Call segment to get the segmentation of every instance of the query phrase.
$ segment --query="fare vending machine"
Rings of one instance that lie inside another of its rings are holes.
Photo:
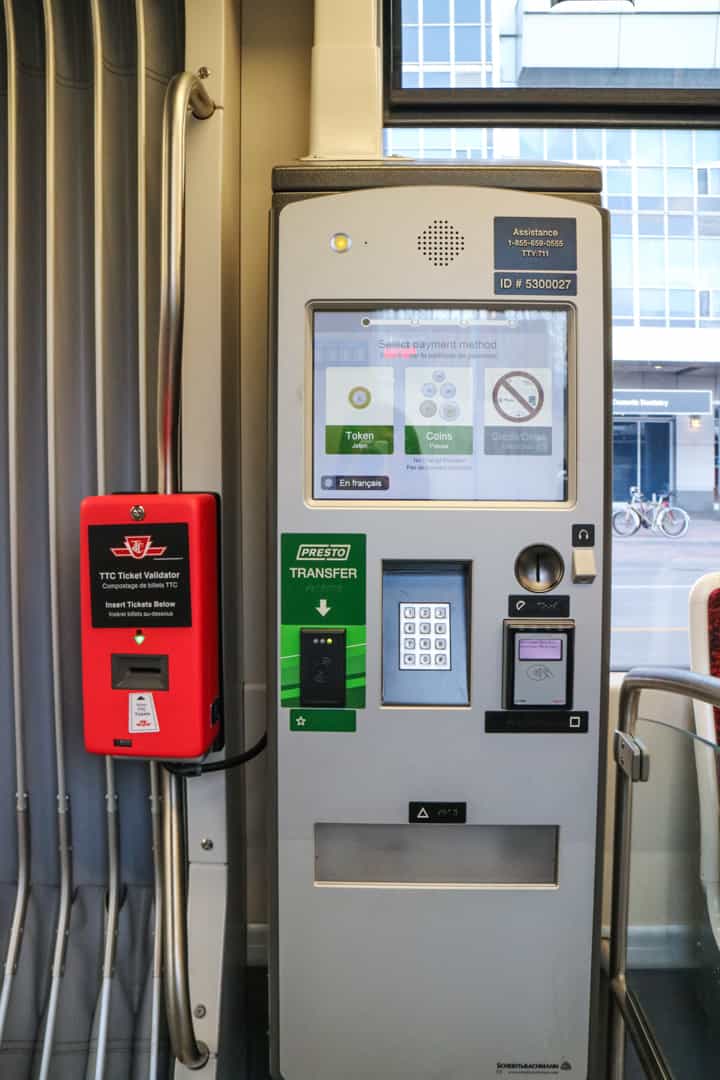
[[[391,163],[381,166],[288,166],[275,169],[275,355],[273,677],[271,692],[274,845],[271,935],[271,1074],[285,1080],[489,1080],[501,1077],[596,1076],[603,767],[608,656],[609,362],[608,235],[597,170],[577,167],[452,167]]]

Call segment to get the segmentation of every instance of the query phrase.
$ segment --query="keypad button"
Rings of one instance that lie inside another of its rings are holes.
[[[412,619],[416,618],[416,611],[415,606],[411,605],[404,605],[403,610],[403,615],[405,618]]]
[[[442,619],[446,617],[447,613],[447,608],[444,606],[439,606],[435,608],[435,618]]]
[[[421,665],[425,666],[429,666],[431,662],[431,657],[428,653],[424,653],[419,656]]]
[[[419,633],[422,635],[426,635],[431,633],[432,631],[430,623],[420,623],[419,628]]]
[[[431,608],[423,606],[419,610],[419,617],[422,619],[427,619],[431,617]]]
[[[447,630],[447,624],[444,622],[435,623],[434,630],[435,634],[439,635],[446,634]]]
[[[435,657],[435,661],[436,665],[440,667],[444,667],[448,666],[448,658],[447,654],[441,653],[437,653]]]
[[[408,666],[414,666],[415,664],[416,658],[414,654],[411,653],[404,656],[404,664]]]
[[[419,644],[421,650],[430,650],[432,642],[430,638],[421,638]]]
[[[405,638],[403,646],[405,650],[416,650],[416,638]]]
[[[446,639],[442,638],[436,638],[435,645],[436,649],[441,650],[447,650],[447,643]]]
[[[415,623],[409,622],[404,624],[404,634],[412,634],[415,629]]]

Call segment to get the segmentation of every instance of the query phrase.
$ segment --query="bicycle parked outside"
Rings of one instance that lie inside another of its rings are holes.
[[[685,509],[670,504],[671,492],[658,496],[654,494],[652,499],[647,499],[638,487],[630,487],[630,500],[622,507],[613,512],[612,519],[613,530],[618,536],[627,537],[634,535],[642,528],[658,533],[670,538],[679,538],[686,535],[691,519]]]

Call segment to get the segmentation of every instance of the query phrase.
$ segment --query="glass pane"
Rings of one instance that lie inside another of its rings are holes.
[[[638,192],[640,195],[653,196],[662,195],[664,192],[664,174],[662,168],[640,167],[637,172],[638,178]]]
[[[624,130],[611,130],[606,133],[606,152],[608,161],[628,162],[631,157],[631,132]]]
[[[665,293],[663,289],[647,289],[641,288],[639,293],[640,299],[640,312],[641,316],[665,317]]]
[[[455,18],[456,22],[480,22],[482,15],[482,4],[481,0],[455,0]]]
[[[683,317],[693,319],[695,312],[695,292],[691,289],[671,289],[669,292],[669,313],[671,317]]]
[[[416,27],[404,26],[402,34],[402,46],[404,62],[410,62],[417,63],[419,55],[418,52],[418,31]]]
[[[448,27],[425,27],[423,34],[423,56],[424,62],[443,62],[448,63],[450,58],[450,40]],[[449,72],[444,85],[449,85]]]
[[[420,23],[429,46],[424,51],[423,63],[441,61],[449,63],[449,48],[429,38],[428,30],[441,24],[452,30],[464,24],[474,24],[472,43],[455,50],[455,63],[480,60],[481,41],[484,45],[483,68],[465,75],[465,85],[479,87],[565,87],[714,88],[720,86],[720,76],[715,51],[717,14],[705,0],[685,0],[680,4],[643,4],[581,3],[553,6],[548,2],[523,4],[508,0],[441,0],[401,0],[403,30]],[[417,54],[404,49],[410,41],[403,32],[403,60],[402,85],[406,87],[406,65],[417,63]],[[680,139],[676,145],[668,145],[668,164],[684,154]],[[458,84],[451,70],[443,72],[446,88]],[[647,154],[655,159],[659,156],[652,146],[654,132],[649,132]],[[712,160],[720,160],[720,155],[708,151]]]
[[[636,422],[624,422],[615,420],[613,428],[613,443],[614,459],[613,482],[613,500],[620,501],[630,498],[630,489],[639,483],[638,471],[638,426]]]
[[[648,706],[643,696],[637,734],[645,743],[651,759],[650,782],[634,784],[630,871],[631,878],[628,940],[628,989],[643,1012],[676,1080],[693,1080],[720,1075],[720,884],[715,863],[720,846],[720,832],[717,806],[720,759],[717,746],[698,741],[687,729],[663,727],[648,717]]]
[[[450,9],[449,0],[424,0],[423,5],[423,17],[425,22],[432,23],[449,23],[449,11]]]
[[[607,191],[613,193],[623,194],[632,192],[632,170],[629,168],[612,167],[607,169]]]
[[[665,232],[665,223],[662,215],[652,215],[644,214],[639,216],[638,227],[639,235],[663,236]]]
[[[464,62],[479,62],[481,58],[482,47],[480,27],[462,26],[455,29],[455,61],[459,63]]]
[[[612,257],[614,270],[613,277],[613,285],[620,287],[631,288],[634,284],[633,257],[633,247],[631,239],[622,239],[614,238],[612,242]]]
[[[626,516],[631,486],[638,486],[645,497],[638,505],[641,516],[634,534],[613,536],[612,666],[621,670],[638,663],[689,664],[687,597],[696,578],[717,567],[720,544],[720,430],[713,403],[720,398],[720,195],[709,194],[711,186],[720,183],[720,139],[717,132],[599,131],[552,129],[481,129],[462,129],[443,138],[437,131],[387,131],[388,152],[411,153],[396,140],[416,141],[419,157],[510,160],[589,160],[603,169],[604,202],[611,211],[615,398],[635,404],[615,406],[617,427],[615,435],[614,511]],[[652,494],[671,489],[668,523],[688,513],[688,528],[664,531]],[[668,187],[686,185],[688,174],[703,178],[705,194],[671,195]],[[649,427],[652,420],[665,422],[662,428]],[[598,148],[604,150],[605,158],[597,159]]]
[[[693,232],[694,219],[688,215],[670,215],[668,222],[668,231],[670,236],[691,236]]]
[[[647,287],[653,286],[662,288],[665,283],[665,241],[661,238],[650,238],[642,237],[639,241],[638,248],[639,258],[638,273],[640,284]]]
[[[684,287],[692,289],[694,285],[694,243],[691,239],[672,238],[668,240],[668,282],[671,287]]]
[[[666,146],[666,156],[668,165],[687,166],[692,160],[692,134],[687,131],[674,130],[666,132],[665,136]]]

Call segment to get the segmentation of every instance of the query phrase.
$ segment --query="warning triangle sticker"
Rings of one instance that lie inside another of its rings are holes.
[[[426,808],[422,807],[418,812],[417,816],[417,820],[429,820],[429,814]]]

